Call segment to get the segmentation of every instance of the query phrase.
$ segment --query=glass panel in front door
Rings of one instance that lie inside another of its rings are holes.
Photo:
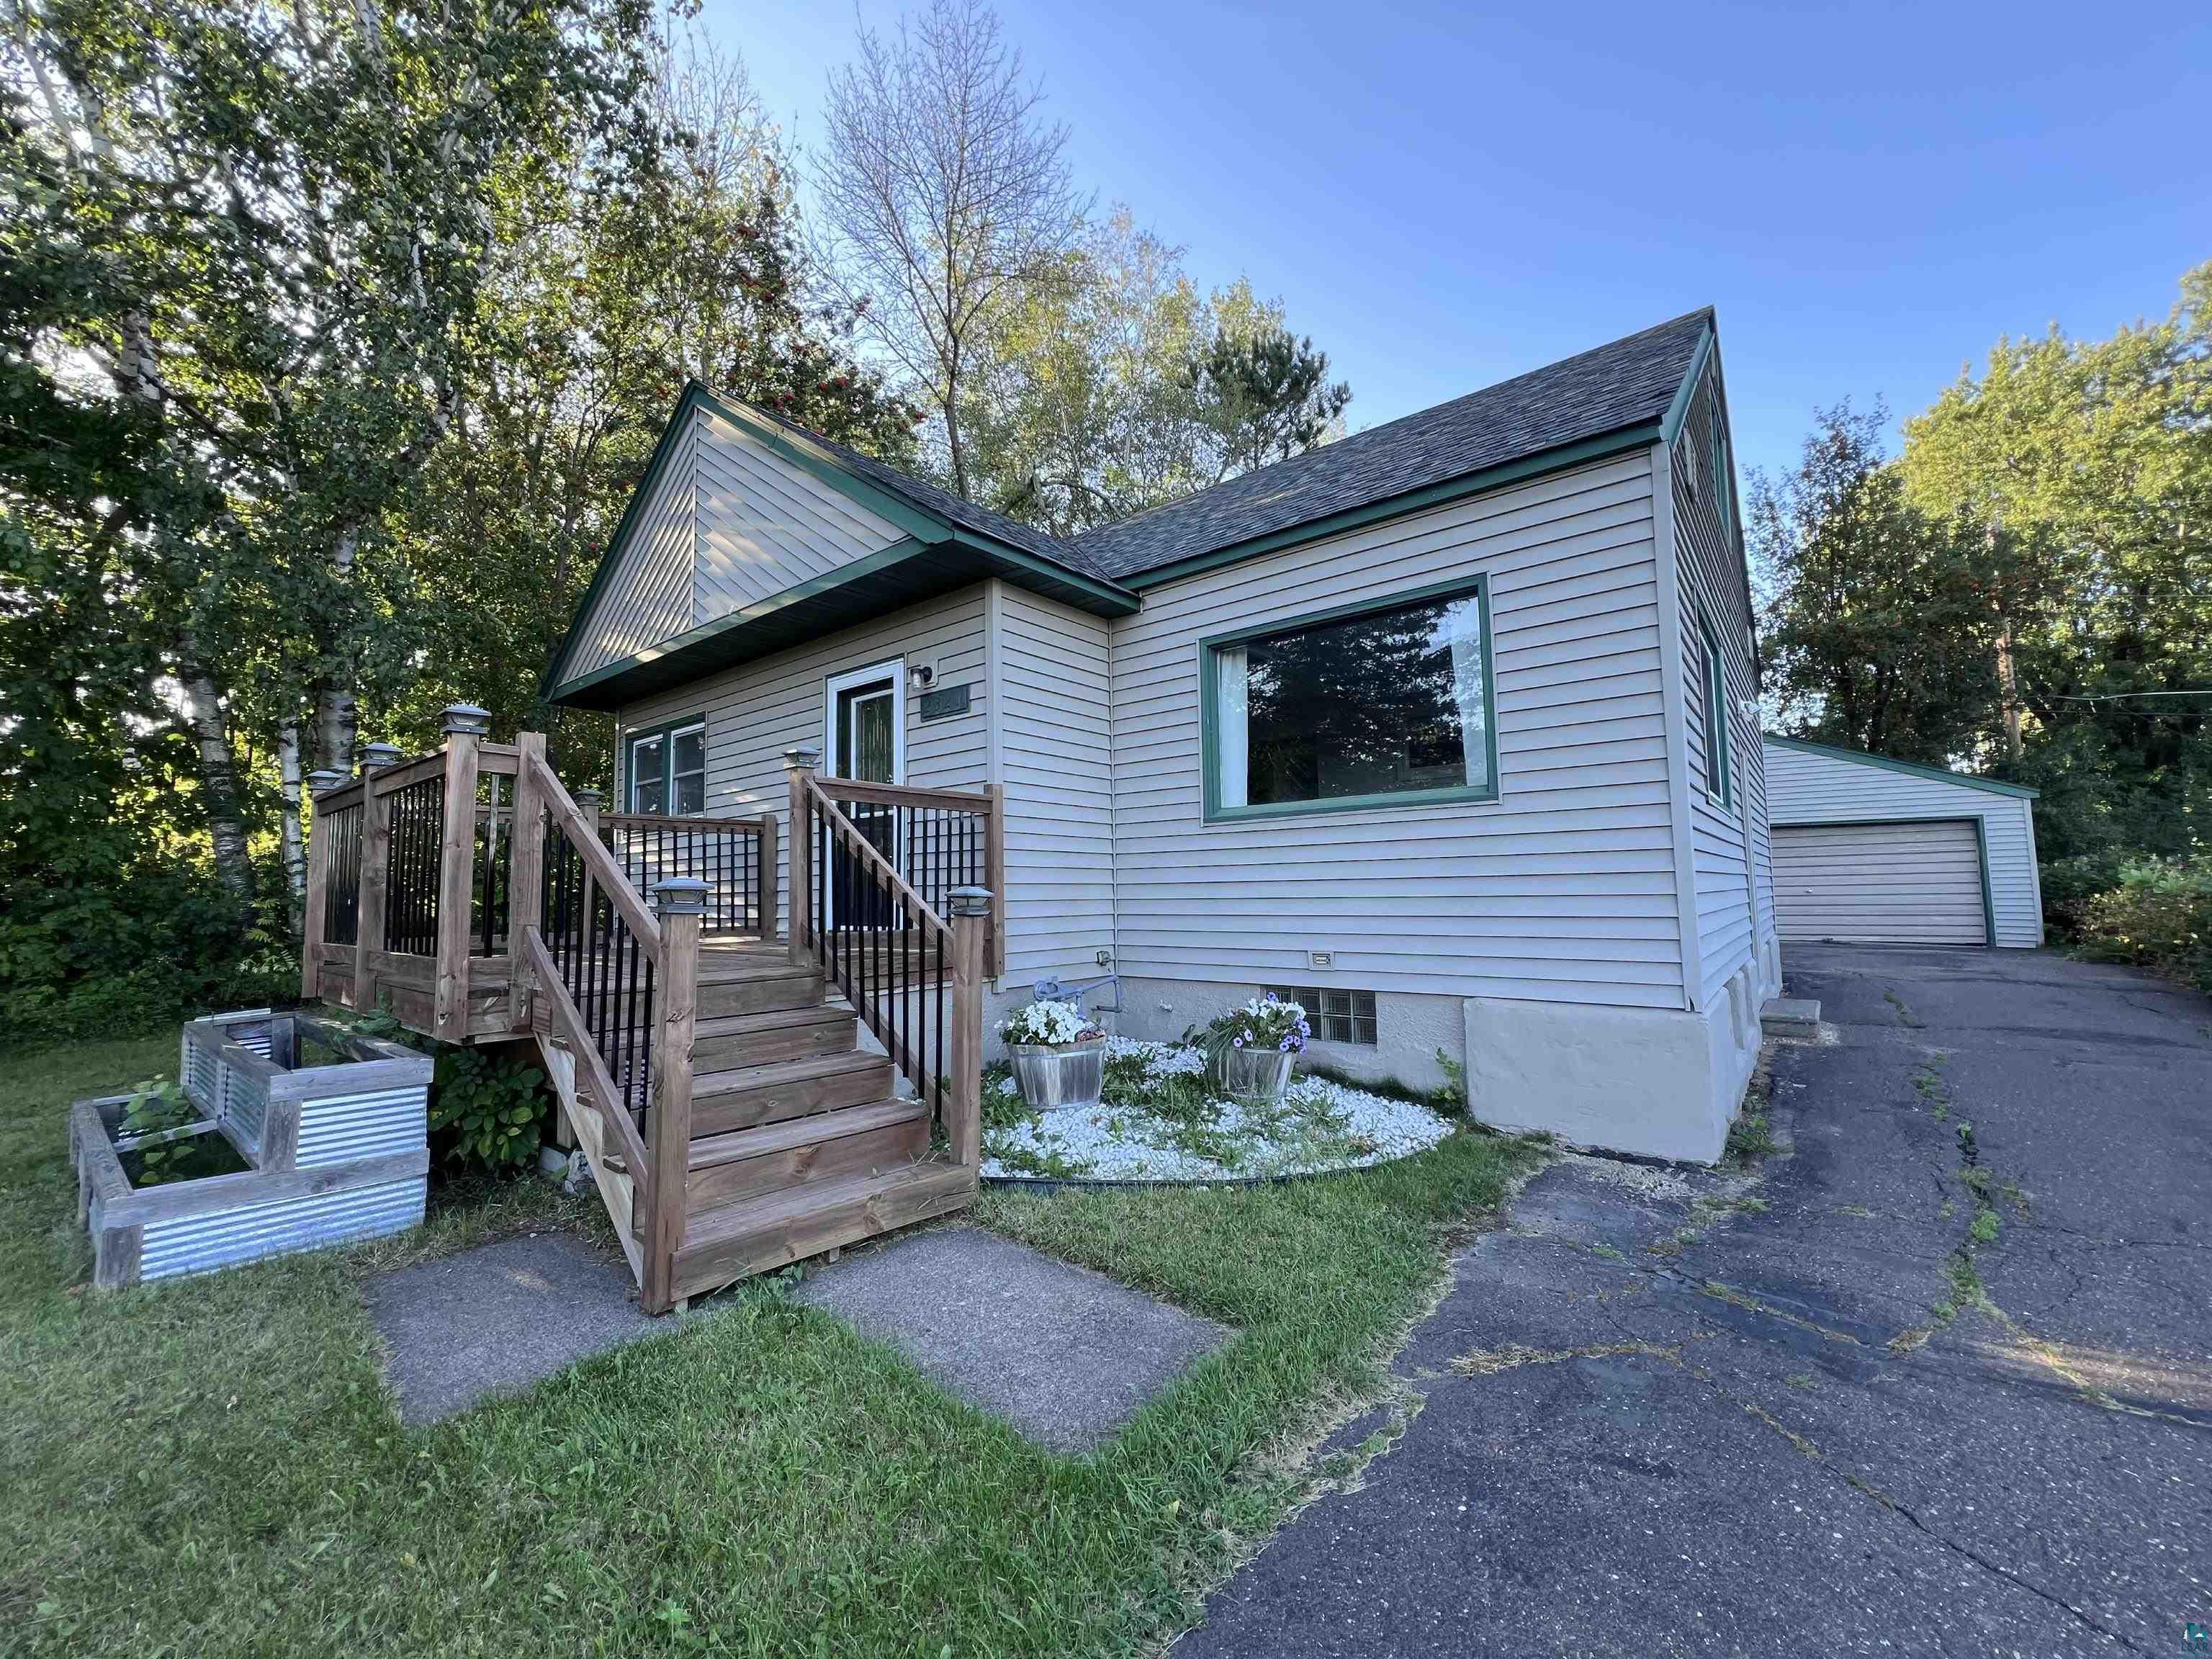
[[[834,775],[855,780],[886,783],[894,781],[892,686],[888,680],[840,691],[836,755],[833,758]]]
[[[895,781],[896,765],[893,711],[894,684],[889,678],[840,690],[833,769],[836,776],[863,781],[888,783]],[[892,925],[888,897],[873,881],[859,878],[841,855],[833,875],[833,902],[843,900],[839,912],[863,927],[879,927]],[[882,804],[854,802],[847,808],[861,836],[896,866],[898,860],[897,809]]]

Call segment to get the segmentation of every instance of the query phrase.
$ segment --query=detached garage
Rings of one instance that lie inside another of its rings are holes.
[[[1766,737],[1764,742],[1779,938],[1783,939],[2032,948],[2042,943],[2041,906],[2031,807],[2035,790],[1797,740]]]

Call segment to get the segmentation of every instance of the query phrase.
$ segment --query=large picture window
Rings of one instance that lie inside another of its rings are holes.
[[[704,722],[694,721],[634,735],[629,741],[628,809],[631,813],[681,817],[703,815],[705,805]]]
[[[1205,643],[1202,659],[1208,816],[1222,817],[1425,801],[1495,799],[1497,784],[1486,584],[1480,579]]]

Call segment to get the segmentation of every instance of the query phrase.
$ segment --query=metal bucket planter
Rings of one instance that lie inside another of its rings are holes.
[[[1067,1045],[1009,1044],[1010,1065],[1026,1104],[1035,1110],[1098,1105],[1102,1096],[1106,1041],[1103,1036]]]
[[[1215,1068],[1216,1081],[1232,1099],[1246,1105],[1277,1106],[1284,1100],[1296,1058],[1291,1053],[1271,1048],[1231,1048],[1221,1049]]]
[[[219,1133],[252,1167],[240,1172],[134,1188],[116,1145],[129,1096],[80,1101],[71,1109],[71,1151],[78,1177],[79,1212],[95,1244],[95,1285],[118,1286],[402,1231],[422,1220],[427,1184],[427,1095],[434,1064],[429,1056],[307,1016],[276,1015],[264,1009],[193,1021],[185,1028],[180,1080],[200,1118],[168,1137]],[[330,1064],[301,1065],[303,1038],[332,1051]]]

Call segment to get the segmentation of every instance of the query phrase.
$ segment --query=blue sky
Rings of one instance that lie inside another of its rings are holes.
[[[1188,269],[1207,288],[1246,274],[1326,349],[1354,390],[1353,428],[1387,420],[1710,302],[1718,307],[1738,452],[1746,465],[1788,465],[1818,404],[1884,396],[1898,417],[1922,407],[2002,332],[2100,334],[2171,307],[2180,272],[2212,256],[2212,6],[2180,4],[1831,7],[1552,4],[1491,17],[1441,7],[1113,3],[1054,6],[1001,0],[1000,15],[1071,133],[1078,181],[1185,250]],[[802,144],[811,140],[828,70],[851,55],[854,14],[831,5],[709,0],[702,26],[744,56],[769,109]],[[900,8],[865,3],[860,15],[887,26]]]

